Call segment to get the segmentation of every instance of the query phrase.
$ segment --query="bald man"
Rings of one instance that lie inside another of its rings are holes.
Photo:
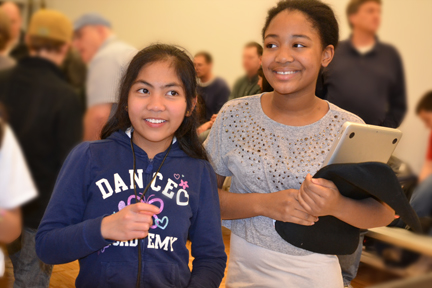
[[[20,9],[17,4],[13,2],[8,1],[3,3],[0,7],[8,16],[11,22],[11,42],[8,48],[8,52],[9,56],[17,60],[29,55],[28,49],[25,43],[25,35],[21,28],[22,28],[22,18]]]

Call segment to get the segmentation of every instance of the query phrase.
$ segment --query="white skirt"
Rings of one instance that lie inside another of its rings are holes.
[[[305,256],[294,256],[281,253],[266,249],[250,243],[231,232],[230,251],[226,284],[226,288],[241,288],[245,287],[264,288],[317,288],[344,288],[340,266],[337,257],[333,255],[327,255],[315,253]]]

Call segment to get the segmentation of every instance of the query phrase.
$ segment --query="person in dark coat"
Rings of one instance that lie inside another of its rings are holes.
[[[407,110],[407,104],[404,72],[402,60],[396,48],[389,44],[381,42],[376,34],[381,20],[381,0],[351,0],[347,8],[347,12],[352,33],[349,39],[340,42],[336,51],[332,63],[322,71],[321,76],[318,80],[317,91],[317,96],[325,99],[334,104],[359,116],[368,124],[396,128],[402,123]]]
[[[39,192],[39,197],[22,208],[23,216],[23,229],[21,237],[7,248],[14,268],[15,284],[20,287],[48,287],[52,268],[39,260],[35,251],[35,238],[36,232],[52,193],[56,179],[64,160],[72,148],[82,140],[82,109],[74,89],[67,83],[60,67],[64,60],[69,49],[72,36],[72,24],[66,16],[56,11],[45,9],[37,12],[32,17],[29,27],[27,43],[30,52],[30,56],[22,58],[15,67],[0,73],[0,102],[4,103],[9,114],[10,125],[13,129],[22,148],[37,188]]]
[[[333,61],[325,68],[321,72],[317,82],[316,95],[360,117],[368,124],[396,128],[402,123],[407,110],[407,104],[404,72],[401,58],[397,50],[391,45],[381,42],[377,36],[381,20],[381,0],[351,0],[347,7],[347,17],[352,32],[350,38],[340,42],[335,52]],[[364,232],[362,233],[357,251],[351,255],[344,255],[339,257],[342,269],[345,287],[351,287],[350,282],[356,277],[362,249]]]

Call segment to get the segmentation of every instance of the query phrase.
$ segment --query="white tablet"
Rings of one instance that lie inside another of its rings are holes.
[[[387,163],[400,140],[402,136],[401,130],[384,127],[348,122],[346,122],[343,126],[341,131],[332,146],[329,153],[326,158],[323,165],[351,163],[374,162],[378,162]]]

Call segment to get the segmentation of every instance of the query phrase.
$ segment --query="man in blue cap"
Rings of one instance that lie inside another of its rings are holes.
[[[86,83],[87,110],[84,117],[84,141],[90,141],[99,139],[101,130],[109,118],[111,111],[115,111],[117,99],[117,92],[120,79],[128,64],[137,51],[135,48],[121,41],[113,34],[111,24],[108,20],[96,13],[88,13],[77,19],[74,24],[74,35],[73,44],[80,54],[83,61],[88,64],[88,73]]]

